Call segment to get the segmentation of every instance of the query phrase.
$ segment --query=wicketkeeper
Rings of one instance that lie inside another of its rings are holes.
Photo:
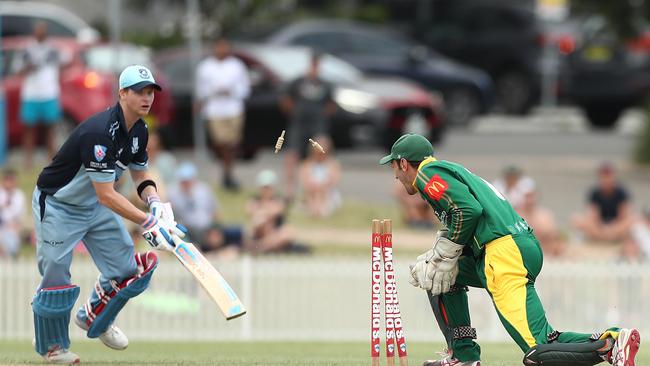
[[[391,148],[391,154],[380,159],[380,164],[390,164],[395,175],[410,195],[418,194],[430,204],[439,220],[446,229],[438,232],[432,249],[419,256],[411,266],[411,284],[427,291],[433,312],[447,343],[448,349],[443,359],[424,361],[424,366],[480,366],[480,346],[474,341],[477,332],[471,326],[467,295],[468,287],[486,288],[505,328],[524,353],[523,365],[570,366],[588,366],[606,361],[617,366],[632,366],[641,341],[638,329],[610,328],[601,333],[591,334],[557,331],[547,321],[543,307],[535,289],[535,280],[542,268],[542,250],[530,227],[515,211],[501,193],[485,180],[458,164],[434,158],[431,143],[421,135],[408,134],[399,138]]]
[[[35,349],[47,362],[63,364],[79,364],[79,356],[69,351],[70,342],[68,332],[71,311],[79,295],[79,287],[71,283],[70,266],[74,247],[82,240],[100,272],[98,280],[90,297],[76,313],[74,323],[86,331],[89,338],[98,338],[108,347],[119,350],[127,348],[128,339],[120,329],[113,324],[119,312],[129,299],[143,292],[147,287],[158,262],[154,252],[134,253],[134,245],[123,223],[123,218],[140,224],[144,230],[145,239],[156,249],[173,249],[172,233],[184,237],[183,229],[170,219],[174,215],[163,207],[157,194],[156,185],[147,171],[147,127],[141,118],[147,115],[154,100],[154,90],[161,90],[150,70],[143,66],[133,65],[124,69],[119,78],[119,100],[116,105],[91,117],[75,129],[60,149],[49,166],[45,167],[39,176],[32,203],[37,243],[38,266],[42,279],[32,302],[35,332]],[[149,213],[143,212],[114,190],[114,184],[128,167],[140,197],[149,207]]]

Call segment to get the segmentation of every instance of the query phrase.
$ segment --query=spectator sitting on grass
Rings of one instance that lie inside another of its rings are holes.
[[[5,256],[16,257],[19,251],[21,242],[21,235],[25,213],[25,198],[22,192],[17,187],[17,174],[15,170],[11,169],[7,169],[4,173],[0,190],[0,257]]]
[[[598,169],[598,184],[590,192],[588,198],[588,208],[586,212],[574,216],[572,220],[573,227],[580,231],[589,240],[603,242],[623,242],[630,238],[630,231],[634,220],[629,201],[629,196],[625,187],[619,183],[613,165],[604,162]]]
[[[533,179],[527,176],[523,175],[523,171],[518,166],[510,165],[504,169],[502,178],[497,179],[494,183],[494,187],[505,196],[515,210],[518,211],[524,200],[524,195],[531,190],[535,188],[535,183]]]
[[[533,230],[536,237],[539,241],[545,256],[556,257],[560,257],[566,248],[564,242],[560,236],[553,213],[548,209],[538,204],[538,193],[534,188],[523,195],[523,201],[518,212]]]
[[[330,215],[340,206],[341,202],[340,194],[337,189],[340,178],[341,169],[338,161],[332,157],[332,145],[329,138],[325,136],[321,136],[317,140],[326,152],[324,153],[316,149],[311,149],[307,159],[302,164],[300,172],[300,179],[303,190],[303,195],[304,203],[310,215],[314,217],[325,217]]]
[[[197,168],[190,162],[184,162],[178,167],[177,176],[178,183],[170,188],[168,192],[168,198],[174,209],[176,221],[186,226],[189,232],[189,240],[193,241],[205,252],[231,245],[238,247],[242,246],[242,228],[237,226],[227,227],[220,224],[220,208],[217,199],[209,185],[197,179]]]
[[[257,176],[256,182],[258,188],[258,192],[248,203],[246,209],[252,225],[252,242],[249,250],[254,253],[283,252],[292,251],[300,246],[295,246],[295,231],[286,224],[286,201],[280,196],[276,192],[277,177],[276,173],[270,170],[263,170]]]

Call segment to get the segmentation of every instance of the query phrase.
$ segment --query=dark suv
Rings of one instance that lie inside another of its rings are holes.
[[[412,2],[409,9],[405,9],[406,3],[401,3],[402,9],[396,13],[406,17],[409,11],[416,15],[406,19],[394,19],[399,22],[410,22],[414,37],[436,50],[456,60],[479,68],[489,73],[495,82],[497,105],[507,113],[525,113],[538,101],[542,73],[540,60],[543,54],[544,40],[543,25],[538,21],[530,1],[496,1],[474,0],[470,1],[458,0],[436,0],[426,9],[417,8],[417,2]],[[416,22],[410,21],[417,18]]]
[[[594,127],[605,128],[613,127],[624,110],[629,107],[641,105],[650,93],[650,32],[641,32],[637,37],[627,41],[621,40],[602,17],[592,15],[582,22],[580,28],[580,38],[576,43],[576,50],[568,58],[568,74],[566,78],[566,97],[584,110],[586,116]]]

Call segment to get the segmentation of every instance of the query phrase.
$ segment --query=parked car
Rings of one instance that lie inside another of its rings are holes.
[[[354,145],[378,143],[389,148],[396,137],[405,132],[416,132],[428,135],[434,142],[442,138],[443,124],[441,117],[442,100],[410,82],[395,78],[382,78],[366,77],[358,69],[332,55],[324,55],[321,61],[321,76],[335,85],[334,100],[338,107],[331,125],[332,138],[337,147],[350,147]],[[251,96],[246,100],[245,113],[246,119],[243,143],[244,158],[251,158],[260,147],[273,146],[281,131],[286,128],[287,118],[279,107],[279,101],[289,82],[306,73],[309,64],[310,50],[303,47],[271,46],[248,44],[234,44],[232,53],[244,62],[248,69],[251,81]],[[191,64],[189,54],[185,48],[160,52],[155,58],[157,64],[170,78],[176,109],[177,128],[175,135],[178,141],[191,141],[192,101],[193,80],[195,67]]]
[[[135,46],[125,44],[118,48],[124,52],[117,52],[118,56],[113,57],[114,50],[106,45],[83,45],[71,38],[57,38],[53,37],[49,39],[58,47],[66,61],[60,71],[61,95],[61,102],[63,114],[63,121],[57,125],[57,138],[60,142],[65,139],[74,127],[89,117],[116,102],[117,77],[124,65],[135,63],[151,64],[148,54]],[[6,103],[9,144],[12,146],[21,144],[23,127],[19,120],[20,94],[23,77],[19,73],[25,48],[32,41],[32,37],[5,37],[2,41],[2,56],[3,62],[1,86],[4,90]],[[163,87],[163,92],[158,93],[152,108],[150,122],[164,127],[169,124],[173,107],[170,93],[167,89],[168,84],[164,75],[154,70],[157,82]]]
[[[416,18],[423,19],[419,22],[411,22],[409,27],[414,37],[436,50],[455,60],[477,67],[489,73],[494,81],[496,93],[496,102],[504,112],[518,114],[525,113],[539,101],[542,76],[542,60],[546,40],[544,24],[539,21],[534,8],[534,3],[524,1],[446,0],[434,0],[429,13]],[[417,11],[417,3],[411,3],[411,12]]]
[[[287,26],[272,34],[267,40],[270,44],[285,44],[306,46],[328,52],[349,62],[365,72],[375,75],[387,75],[404,77],[419,83],[431,91],[439,91],[443,94],[446,110],[446,119],[449,125],[465,125],[474,116],[489,111],[494,98],[492,82],[488,74],[482,71],[453,61],[398,33],[358,23],[333,20],[315,20],[298,22]]]
[[[42,21],[47,24],[49,35],[61,37],[72,37],[83,43],[92,43],[100,40],[100,35],[98,31],[76,15],[65,8],[49,3],[29,1],[3,1],[0,2],[0,34],[4,37],[25,36],[33,34],[34,25],[38,22]]]
[[[581,34],[576,43],[576,50],[568,57],[568,74],[566,90],[567,97],[582,108],[593,127],[606,128],[613,127],[624,110],[629,107],[639,105],[644,101],[650,91],[650,32],[641,32],[639,36],[627,42],[620,40],[610,28],[602,17],[597,16],[586,19],[582,22]]]

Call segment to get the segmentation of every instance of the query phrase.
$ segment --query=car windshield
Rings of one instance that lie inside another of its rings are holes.
[[[85,62],[89,67],[98,71],[120,73],[126,67],[130,65],[136,64],[148,67],[152,67],[151,55],[148,48],[129,45],[121,45],[114,47],[110,45],[102,45],[88,48],[83,55]]]
[[[248,49],[267,67],[284,81],[289,81],[299,77],[305,75],[308,69],[311,52],[307,49],[299,48],[283,48],[260,47]],[[329,82],[350,84],[358,82],[362,77],[362,72],[346,62],[330,55],[326,54],[321,58],[320,69],[320,76]]]

